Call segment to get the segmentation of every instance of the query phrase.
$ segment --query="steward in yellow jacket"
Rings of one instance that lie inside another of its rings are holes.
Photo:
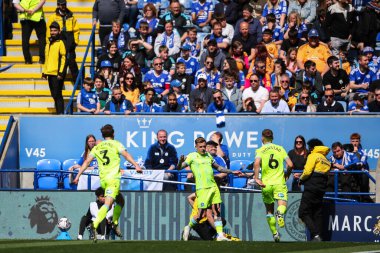
[[[303,172],[300,178],[300,182],[304,184],[304,188],[299,209],[299,218],[303,221],[310,232],[310,239],[313,241],[322,241],[321,235],[322,231],[322,225],[323,221],[322,217],[323,203],[323,198],[327,187],[328,175],[331,167],[331,163],[326,157],[330,150],[328,147],[324,146],[322,142],[318,139],[311,139],[307,143],[311,152],[308,156]]]
[[[64,80],[64,73],[63,73],[66,60],[66,53],[65,46],[63,42],[60,38],[60,25],[56,22],[52,22],[50,26],[50,31],[51,37],[50,37],[45,49],[45,53],[46,59],[43,68],[42,76],[44,79],[48,79],[49,86],[52,97],[53,97],[57,114],[64,114],[64,103],[62,95],[63,84]]]
[[[73,78],[74,83],[78,74],[78,66],[76,62],[76,47],[79,43],[79,36],[80,32],[79,30],[79,26],[76,19],[71,11],[67,8],[67,4],[66,0],[57,0],[57,7],[55,13],[50,16],[47,23],[48,28],[53,22],[57,22],[61,26],[61,31],[60,35],[65,45],[66,51],[66,58],[67,58],[64,71],[63,73],[66,74],[67,67],[69,67]],[[48,29],[47,36],[47,41],[50,37],[50,33]]]

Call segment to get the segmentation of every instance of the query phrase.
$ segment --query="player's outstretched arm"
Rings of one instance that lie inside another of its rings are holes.
[[[141,168],[135,161],[131,155],[125,150],[124,149],[121,153],[122,156],[129,162],[134,166],[137,173],[142,173],[142,169]]]
[[[79,180],[79,179],[81,175],[87,168],[91,162],[94,158],[90,153],[87,158],[83,163],[76,177],[73,181],[73,184],[78,184]]]
[[[214,168],[221,173],[224,173],[237,175],[239,176],[243,174],[241,171],[233,171],[229,169],[223,167],[219,165],[215,162],[212,164],[213,168]]]

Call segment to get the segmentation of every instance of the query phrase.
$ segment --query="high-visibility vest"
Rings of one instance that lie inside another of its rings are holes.
[[[33,21],[38,22],[40,21],[42,16],[43,16],[43,8],[41,7],[40,9],[33,14],[31,15],[25,12],[19,14],[19,19],[22,20],[29,20]],[[20,5],[26,10],[31,10],[37,6],[40,2],[40,0],[21,0]]]

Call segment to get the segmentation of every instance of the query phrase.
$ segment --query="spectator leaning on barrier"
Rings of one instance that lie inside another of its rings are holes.
[[[77,99],[77,108],[79,112],[86,112],[90,113],[97,114],[100,112],[100,104],[99,99],[95,91],[93,90],[94,86],[94,82],[90,77],[86,77],[84,80],[82,89],[81,90],[78,94]]]
[[[55,13],[50,16],[47,23],[47,27],[49,27],[51,23],[55,21],[60,25],[61,29],[61,38],[65,44],[66,50],[66,54],[67,58],[66,61],[64,74],[66,74],[67,67],[69,67],[73,82],[75,83],[78,75],[78,66],[76,62],[76,51],[75,53],[76,48],[79,43],[79,26],[76,19],[71,11],[67,7],[67,0],[57,0],[57,8],[55,11]],[[47,38],[50,37],[50,32],[48,29],[47,34]]]
[[[322,142],[318,139],[312,139],[307,142],[310,153],[307,158],[303,173],[300,177],[300,184],[304,184],[304,190],[302,194],[301,201],[299,208],[299,217],[305,224],[310,233],[311,240],[316,242],[323,241],[321,237],[323,221],[322,211],[323,207],[322,201],[326,190],[328,178],[328,173],[332,165],[326,157],[330,150],[328,147],[324,146]]]
[[[305,166],[308,153],[306,146],[305,138],[301,135],[299,135],[295,137],[295,139],[293,149],[288,152],[288,156],[292,162],[293,164],[293,170],[296,170],[303,171]],[[298,172],[296,173],[290,174],[287,185],[288,189],[288,190],[295,191],[300,191],[301,189],[300,185],[299,184],[299,179],[302,174],[302,172]]]
[[[253,98],[253,102],[255,103],[255,107],[257,108],[256,113],[260,113],[266,101],[268,101],[269,95],[269,93],[267,89],[261,86],[260,85],[259,80],[260,82],[259,76],[255,73],[253,73],[250,77],[249,79],[250,83],[250,87],[245,89],[243,92],[242,97],[243,101],[250,97]]]
[[[168,100],[166,105],[163,108],[163,112],[173,112],[180,113],[184,112],[182,106],[179,105],[177,101],[177,98],[175,93],[169,93],[167,97]]]
[[[335,101],[334,96],[334,91],[331,89],[326,89],[324,93],[325,101],[320,103],[317,107],[317,112],[343,112],[345,111],[343,107],[339,102]]]
[[[155,103],[154,104],[155,90],[152,88],[146,88],[144,92],[145,98],[144,102],[140,102],[135,105],[135,111],[138,112],[162,112],[162,108],[159,104]]]
[[[207,112],[210,113],[235,113],[236,111],[235,105],[230,101],[228,100],[223,100],[223,96],[221,90],[217,90],[219,89],[213,91],[213,100],[214,102],[209,105],[207,109]]]
[[[125,4],[123,0],[116,0],[112,1],[106,0],[96,0],[93,7],[92,20],[93,18],[93,25],[97,25],[96,24],[99,19],[99,38],[103,48],[104,46],[105,37],[112,31],[112,21],[115,20],[122,22],[124,18],[125,14]]]
[[[107,114],[110,114],[118,112],[123,113],[127,115],[134,111],[133,110],[133,104],[129,100],[125,98],[124,94],[122,92],[120,87],[114,87],[112,90],[112,98],[105,106],[105,110],[103,111]]]
[[[178,158],[176,148],[171,144],[167,142],[168,134],[166,130],[161,129],[157,133],[157,142],[149,147],[145,161],[144,165],[146,169],[155,170],[175,170],[178,163]],[[171,173],[165,173],[164,180],[171,180],[175,181],[178,175]],[[169,184],[164,186],[164,190],[175,190],[177,185]]]
[[[280,97],[278,88],[275,88],[271,90],[269,94],[269,101],[266,102],[263,107],[261,111],[261,113],[288,113],[290,112],[288,104],[282,99]]]
[[[29,41],[31,36],[32,31],[35,30],[38,39],[39,51],[39,63],[43,65],[45,61],[46,29],[47,31],[46,23],[44,17],[43,6],[46,0],[13,0],[13,3],[16,9],[19,13],[19,19],[21,24],[22,34],[22,45],[25,64],[32,64],[32,57],[30,53],[29,47],[30,47]],[[3,29],[3,27],[0,28]]]
[[[54,101],[56,112],[58,114],[64,114],[64,102],[62,94],[64,73],[63,74],[66,58],[66,53],[65,46],[63,42],[60,37],[60,25],[56,22],[52,22],[49,28],[51,35],[48,42],[46,46],[45,52],[46,60],[43,66],[42,74],[42,78],[47,79],[49,84],[50,91]]]

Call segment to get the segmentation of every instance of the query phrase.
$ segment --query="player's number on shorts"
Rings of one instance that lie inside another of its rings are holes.
[[[274,154],[271,154],[270,157],[268,165],[271,169],[276,169],[279,165],[279,164],[278,160],[277,160],[273,158],[274,156]]]
[[[103,154],[102,160],[105,160],[105,162],[103,162],[103,165],[108,165],[110,163],[110,159],[107,155],[108,150],[99,151],[101,152],[99,153]]]

